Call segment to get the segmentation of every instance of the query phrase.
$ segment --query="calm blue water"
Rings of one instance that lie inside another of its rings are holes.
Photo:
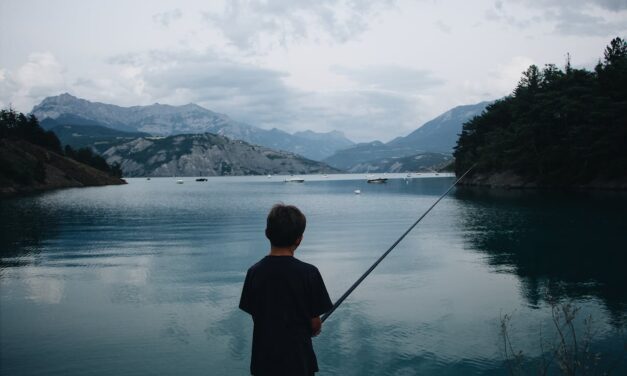
[[[295,204],[308,216],[308,227],[296,257],[318,266],[334,301],[454,180],[450,177],[423,176],[412,180],[394,179],[383,185],[367,185],[362,176],[307,177],[305,184],[286,184],[278,177],[209,178],[204,184],[188,179],[181,185],[168,178],[130,179],[127,186],[69,189],[28,197],[0,201],[0,374],[5,375],[248,375],[252,328],[251,318],[236,308],[246,269],[267,253],[268,245],[263,233],[267,211],[276,202]],[[583,330],[583,317],[592,314],[594,329],[592,349],[602,353],[601,368],[622,354],[627,306],[626,248],[627,240],[627,195],[619,193],[586,193],[494,191],[459,189],[443,200],[327,321],[320,336],[314,340],[322,375],[507,374],[500,331],[500,316],[511,313],[510,334],[515,349],[523,351],[530,366],[540,358],[540,341],[553,342],[550,301],[573,302],[579,309],[577,327]],[[616,373],[627,370],[623,360]]]

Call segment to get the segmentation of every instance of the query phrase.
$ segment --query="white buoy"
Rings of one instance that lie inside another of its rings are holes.
[[[359,190],[355,190],[354,193],[358,195],[362,192],[358,189]]]

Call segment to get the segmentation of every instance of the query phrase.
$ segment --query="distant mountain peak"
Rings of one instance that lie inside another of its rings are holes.
[[[240,140],[272,148],[296,153],[315,160],[320,160],[341,149],[351,146],[353,142],[349,140],[340,132],[317,133],[310,131],[301,135],[288,133],[280,129],[266,130],[241,122],[236,121],[224,114],[214,112],[194,103],[176,106],[157,102],[151,105],[124,107],[116,105],[90,101],[76,97],[68,93],[46,98],[31,111],[41,121],[48,119],[70,119],[72,125],[91,125],[96,124],[118,130],[129,132],[142,132],[154,135],[165,136],[180,134],[195,134],[208,132],[225,136],[231,139]]]
[[[393,147],[410,147],[416,150],[422,150],[434,152],[443,152],[450,153],[456,142],[462,127],[463,123],[482,113],[492,101],[485,101],[474,104],[457,106],[445,112],[424,124],[406,136],[397,138],[386,144]]]
[[[399,165],[388,165],[389,160],[403,159],[405,166],[415,166],[406,157],[418,155],[431,155],[430,160],[434,163],[441,163],[448,159],[441,156],[450,155],[464,123],[476,115],[480,115],[490,102],[482,102],[478,104],[458,106],[449,110],[434,118],[404,137],[398,137],[385,144],[379,141],[358,144],[338,152],[323,160],[332,166],[351,171],[359,171],[379,168],[393,172]]]
[[[76,96],[74,96],[67,92],[65,92],[57,96],[60,98],[63,98],[78,99]]]

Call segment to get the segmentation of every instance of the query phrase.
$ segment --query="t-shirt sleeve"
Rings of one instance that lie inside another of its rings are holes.
[[[252,315],[253,313],[253,301],[251,281],[251,275],[250,270],[248,270],[246,276],[242,290],[239,306],[240,309]]]
[[[312,273],[311,281],[312,283],[312,300],[311,298],[312,306],[311,304],[312,312],[312,318],[319,316],[331,309],[333,305],[331,301],[323,280],[322,277],[316,268]]]

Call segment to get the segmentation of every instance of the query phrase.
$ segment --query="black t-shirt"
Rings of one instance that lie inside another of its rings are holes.
[[[311,339],[312,334],[311,319],[325,313],[333,306],[320,273],[316,267],[289,256],[266,256],[248,270],[243,288],[239,308],[252,315],[254,323],[251,365],[251,374],[256,375],[283,375],[287,376],[310,375],[319,370]]]

